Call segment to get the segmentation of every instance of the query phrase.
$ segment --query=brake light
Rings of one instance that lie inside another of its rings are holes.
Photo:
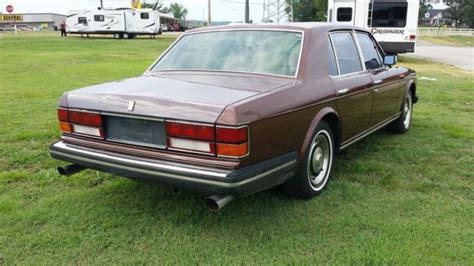
[[[233,128],[235,127],[219,127],[219,125],[216,129],[216,155],[226,157],[235,157],[239,158],[248,155],[249,151],[248,136],[248,126]]]
[[[96,127],[100,127],[102,126],[102,122],[101,115],[97,113],[92,113],[80,111],[69,111],[69,119],[71,123],[76,124],[91,126]]]
[[[167,121],[165,125],[167,138],[168,148],[174,150],[202,153],[226,157],[235,157],[239,158],[247,155],[249,151],[248,127],[225,127],[210,125],[194,124],[185,122]]]
[[[216,141],[218,142],[233,143],[242,143],[247,141],[248,139],[248,134],[247,127],[236,128],[218,127],[216,130]]]
[[[212,141],[214,140],[214,127],[212,126],[201,125],[184,123],[172,122],[166,122],[166,132],[167,136],[174,137],[179,137],[193,139]]]
[[[102,128],[102,119],[100,114],[96,113],[81,111],[73,111],[63,108],[59,108],[57,111],[60,128],[62,132],[67,133],[75,133],[85,135],[87,135],[104,138],[104,134]]]
[[[409,39],[411,40],[415,40],[416,39],[416,35],[409,35]]]

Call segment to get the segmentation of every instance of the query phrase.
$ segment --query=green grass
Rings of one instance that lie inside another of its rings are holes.
[[[412,67],[422,76],[437,78],[437,82],[423,80],[419,82],[420,102],[415,106],[412,129],[406,135],[395,135],[381,131],[352,146],[337,157],[328,190],[315,200],[306,201],[288,198],[277,191],[268,191],[234,201],[218,213],[207,211],[201,195],[182,192],[174,194],[171,189],[162,186],[136,183],[124,178],[88,170],[71,177],[59,177],[54,168],[63,164],[49,158],[48,145],[59,138],[55,109],[62,92],[83,86],[140,75],[173,39],[118,41],[107,39],[61,39],[53,36],[27,35],[17,37],[5,36],[0,38],[0,264],[157,264],[161,263],[266,264],[457,264],[472,265],[474,258],[474,181],[474,113],[473,73],[430,62],[402,58],[401,65]]]
[[[443,45],[451,46],[466,47],[474,47],[474,36],[419,36],[419,39],[425,41],[436,44]]]

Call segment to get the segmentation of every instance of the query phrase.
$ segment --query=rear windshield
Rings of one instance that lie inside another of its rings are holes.
[[[280,31],[248,30],[239,30],[237,31],[221,31],[192,34],[183,36],[172,48],[167,54],[162,57],[159,61],[152,69],[152,71],[175,70],[204,70],[272,74],[288,76],[295,76],[298,67],[302,41],[302,33],[298,32]]]

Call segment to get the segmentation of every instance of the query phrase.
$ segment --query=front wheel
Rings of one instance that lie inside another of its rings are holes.
[[[301,165],[297,175],[282,186],[284,191],[289,195],[298,198],[309,199],[319,195],[326,186],[331,172],[334,153],[334,137],[330,127],[325,121],[321,121],[315,130],[313,136],[306,153],[304,162]]]
[[[121,39],[122,37],[123,36],[119,33],[114,33],[113,35],[114,39]]]
[[[388,127],[389,130],[395,133],[404,133],[408,131],[410,129],[412,118],[413,102],[412,95],[411,91],[408,91],[404,99],[403,106],[399,118],[391,123]]]

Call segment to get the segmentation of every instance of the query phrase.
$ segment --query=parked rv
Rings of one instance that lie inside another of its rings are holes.
[[[147,35],[154,36],[161,33],[160,24],[160,17],[159,12],[149,9],[143,9],[139,10],[133,9],[99,9],[96,10],[72,11],[67,15],[67,32],[71,34],[112,34],[115,39],[130,39],[140,35]]]
[[[414,52],[415,46],[418,18],[419,4],[419,0],[329,0],[328,5],[328,21],[353,25],[370,28],[377,41],[381,44],[385,52],[393,54],[402,53]]]

